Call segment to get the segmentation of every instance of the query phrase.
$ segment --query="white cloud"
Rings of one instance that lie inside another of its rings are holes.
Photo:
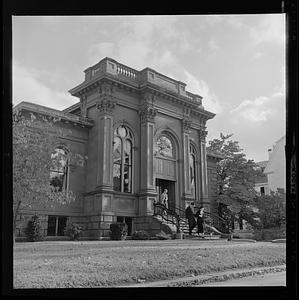
[[[243,101],[234,109],[230,112],[234,119],[234,123],[241,123],[244,121],[249,121],[252,123],[259,123],[269,121],[270,118],[275,118],[275,116],[282,113],[283,106],[284,100],[284,93],[280,92],[274,92],[270,97],[260,96],[253,100],[249,100],[247,99]]]
[[[26,101],[34,103],[51,107],[59,110],[64,109],[69,106],[79,101],[77,98],[71,96],[68,92],[50,89],[43,83],[39,79],[39,75],[37,71],[33,69],[27,69],[19,64],[16,60],[13,63],[13,81],[12,79],[13,87],[13,104],[17,104],[22,101]]]
[[[261,52],[257,52],[253,55],[252,59],[255,60],[257,60],[261,58],[264,54]]]
[[[203,97],[203,100],[202,100],[204,108],[207,110],[217,114],[221,113],[224,110],[219,102],[218,98],[210,89],[208,85],[204,80],[200,79],[198,79],[187,71],[186,70],[183,72],[185,76],[185,82],[187,85],[187,90],[193,93],[198,94]]]
[[[259,44],[265,42],[272,42],[282,44],[285,42],[285,27],[284,16],[282,15],[266,15],[263,19],[256,27],[250,28],[249,32],[254,44]]]

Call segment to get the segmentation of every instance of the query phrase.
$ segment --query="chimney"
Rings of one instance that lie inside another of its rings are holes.
[[[268,149],[268,158],[269,160],[272,152],[272,149]]]

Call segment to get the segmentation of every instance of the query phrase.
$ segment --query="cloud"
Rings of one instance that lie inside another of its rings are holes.
[[[271,15],[266,15],[259,24],[255,27],[249,29],[249,33],[252,39],[254,44],[257,45],[266,42],[270,42],[282,44],[285,42],[285,25],[284,18],[283,16]]]
[[[34,103],[51,107],[57,109],[61,110],[79,101],[77,98],[73,97],[67,92],[48,88],[46,85],[39,80],[39,74],[37,70],[31,69],[27,69],[16,61],[13,61],[13,76],[12,80],[13,86],[13,104],[17,104],[22,101],[26,101]]]
[[[139,70],[149,66],[153,68],[159,68],[161,73],[165,67],[169,67],[176,59],[171,49],[179,50],[181,54],[192,50],[190,34],[186,32],[177,32],[176,26],[178,18],[175,16],[144,16],[140,17],[133,17],[120,19],[119,29],[117,35],[111,43],[108,35],[104,40],[99,36],[99,41],[91,46],[88,54],[90,65],[94,64],[104,57],[108,56],[113,58],[120,62]]]
[[[185,70],[183,73],[185,76],[185,83],[187,83],[187,90],[193,93],[198,94],[203,97],[203,100],[202,100],[204,108],[207,110],[217,114],[222,113],[223,109],[219,101],[217,96],[211,91],[208,85],[204,80],[200,79],[197,78]]]
[[[245,121],[248,121],[252,123],[262,123],[274,118],[284,110],[282,106],[284,102],[285,96],[282,91],[275,91],[270,97],[262,96],[258,97],[253,100],[243,100],[237,107],[230,111],[230,112],[234,119],[234,123],[241,123]]]

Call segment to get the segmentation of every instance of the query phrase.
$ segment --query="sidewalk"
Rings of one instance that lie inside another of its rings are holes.
[[[135,287],[183,287],[199,286],[206,283],[211,282],[220,281],[224,281],[235,278],[241,278],[249,276],[266,274],[267,273],[272,273],[286,271],[286,265],[281,265],[279,266],[254,268],[242,269],[231,270],[207,274],[196,276],[191,276],[182,278],[152,282],[143,282],[136,284],[125,285],[117,286],[115,287],[126,287],[130,288]]]

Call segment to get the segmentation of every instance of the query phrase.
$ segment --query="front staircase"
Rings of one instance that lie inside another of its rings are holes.
[[[160,203],[154,203],[154,216],[159,219],[164,223],[175,227],[177,232],[183,232],[185,238],[201,238],[196,236],[197,230],[197,226],[193,229],[192,236],[189,236],[189,230],[188,221],[185,216],[185,212],[184,208],[176,207],[173,209],[166,208],[166,206]],[[224,219],[217,215],[209,212],[204,212],[204,239],[216,239],[225,238],[231,241],[232,237],[232,234],[229,230],[228,222]],[[196,206],[194,210],[198,209]]]

